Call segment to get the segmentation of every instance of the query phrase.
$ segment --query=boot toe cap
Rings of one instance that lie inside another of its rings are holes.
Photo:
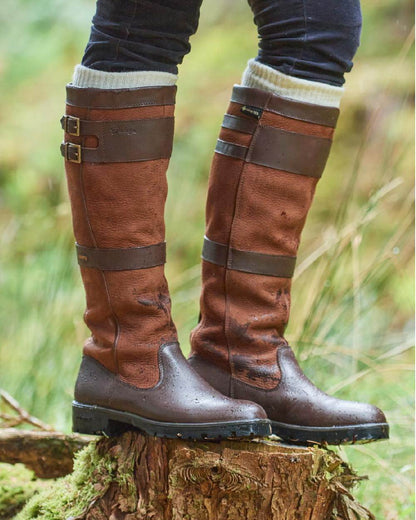
[[[244,400],[232,400],[233,404],[229,409],[233,416],[234,420],[267,420],[267,415],[264,409],[259,405],[253,402],[248,401]]]
[[[367,403],[352,402],[353,416],[355,424],[380,424],[387,423],[387,420],[382,410],[375,406]]]

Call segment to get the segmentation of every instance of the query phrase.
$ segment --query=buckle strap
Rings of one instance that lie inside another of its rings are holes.
[[[123,248],[94,248],[83,246],[76,244],[78,264],[83,267],[90,267],[105,271],[116,271],[144,269],[157,266],[162,265],[166,262],[166,242],[143,247]]]
[[[266,254],[249,251],[245,251],[232,248],[204,237],[204,242],[202,254],[203,260],[233,270],[254,274],[284,278],[292,278],[294,272],[296,261],[296,257]]]
[[[110,163],[146,161],[167,158],[171,156],[174,126],[174,117],[123,121],[87,121],[71,116],[64,116],[61,120],[62,127],[69,135],[85,136],[90,135],[98,137],[98,147],[90,148],[67,142],[61,145],[61,153],[68,161],[75,162]],[[76,156],[74,161],[74,153]],[[78,147],[76,152],[75,147]]]

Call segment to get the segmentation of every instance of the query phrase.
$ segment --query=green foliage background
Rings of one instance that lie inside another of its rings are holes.
[[[308,375],[325,390],[341,397],[370,401],[385,409],[391,424],[391,440],[387,443],[342,448],[343,456],[370,479],[357,490],[361,499],[381,520],[413,519],[412,495],[413,429],[413,128],[413,4],[408,0],[376,0],[364,3],[364,28],[361,46],[348,80],[333,151],[306,227],[300,252],[288,335]],[[64,84],[70,80],[73,66],[80,61],[94,7],[93,0],[2,0],[0,10],[0,177],[0,330],[0,386],[16,397],[29,411],[64,431],[70,430],[70,405],[82,344],[88,333],[82,321],[84,297],[74,255],[69,206],[59,146],[62,137],[59,122],[65,99]],[[256,54],[256,34],[248,4],[237,0],[205,1],[198,33],[192,40],[193,49],[180,68],[175,147],[168,175],[170,190],[167,206],[168,276],[172,292],[173,310],[184,352],[189,350],[188,335],[198,316],[199,256],[202,242],[205,198],[209,165],[222,116],[233,84],[238,81],[247,60]]]

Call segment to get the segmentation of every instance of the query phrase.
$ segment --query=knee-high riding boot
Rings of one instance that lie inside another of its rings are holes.
[[[61,122],[66,136],[61,148],[64,157],[72,211],[78,261],[86,293],[87,305],[85,320],[92,334],[84,346],[84,355],[76,385],[73,407],[74,431],[86,433],[117,433],[121,427],[134,426],[152,435],[191,438],[217,438],[225,436],[267,435],[270,431],[270,425],[261,406],[225,397],[211,387],[188,365],[179,348],[175,327],[171,318],[168,287],[164,275],[165,251],[164,208],[167,191],[166,173],[173,140],[175,87],[159,87],[112,90],[85,88],[69,85],[67,89],[67,111]]]
[[[284,332],[289,316],[291,279],[294,269],[300,237],[318,180],[325,168],[339,109],[291,100],[262,90],[237,86],[233,91],[231,102],[223,123],[211,169],[206,215],[206,234],[203,251],[203,279],[200,322],[191,335],[192,351],[189,362],[206,380],[225,395],[262,404],[272,422],[273,432],[284,439],[299,442],[326,442],[332,444],[374,440],[388,437],[388,427],[383,413],[377,408],[367,404],[345,401],[328,396],[313,385],[302,372],[289,345],[284,338]]]

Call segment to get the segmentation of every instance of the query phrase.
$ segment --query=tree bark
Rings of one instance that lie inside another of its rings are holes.
[[[212,442],[195,442],[154,438],[128,431],[120,437],[102,439],[82,451],[76,462],[74,473],[57,483],[58,488],[51,488],[46,495],[38,495],[19,519],[61,518],[67,520],[300,520],[343,520],[374,519],[371,513],[357,503],[349,491],[359,478],[335,452],[323,448],[288,446],[272,440],[251,440]],[[58,497],[65,490],[61,505]]]

